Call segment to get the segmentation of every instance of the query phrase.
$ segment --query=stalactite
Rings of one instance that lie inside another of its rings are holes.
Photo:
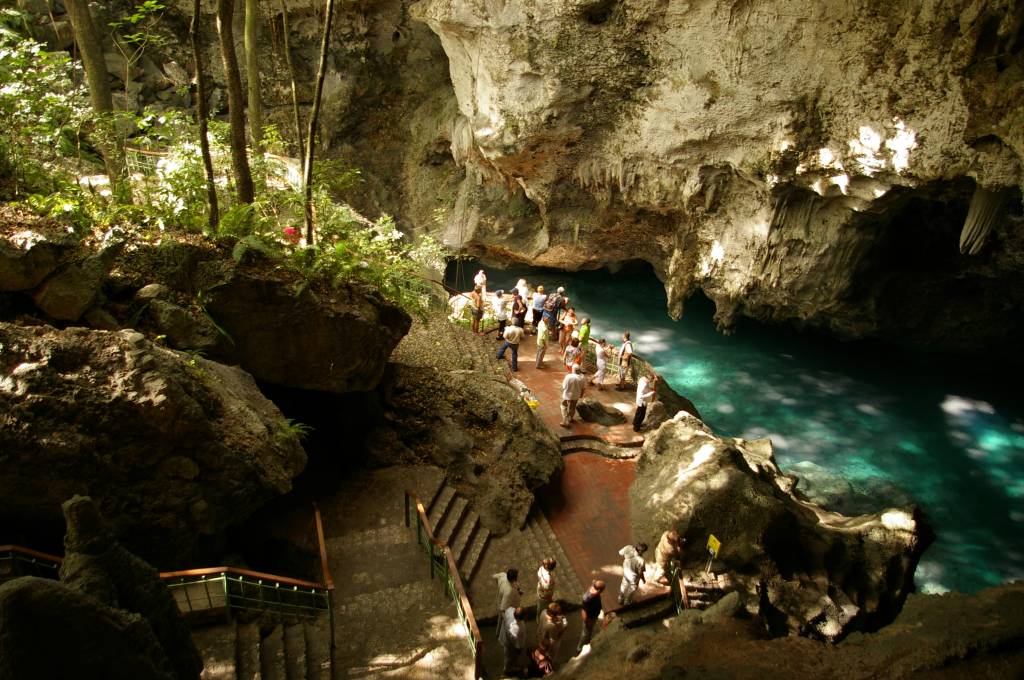
[[[993,227],[1001,216],[1010,194],[1010,190],[1004,189],[993,191],[977,186],[972,197],[960,238],[960,254],[976,255],[981,251]]]

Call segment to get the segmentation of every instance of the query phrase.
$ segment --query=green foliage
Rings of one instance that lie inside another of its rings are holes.
[[[306,424],[288,418],[285,423],[275,432],[275,437],[279,444],[283,445],[292,441],[299,442],[306,440],[313,431],[312,427]]]

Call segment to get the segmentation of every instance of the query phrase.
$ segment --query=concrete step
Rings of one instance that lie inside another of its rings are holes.
[[[302,623],[284,624],[285,680],[307,680],[307,659],[306,644],[304,628]]]
[[[470,544],[463,559],[459,564],[460,572],[464,582],[468,584],[473,578],[488,544],[490,537],[490,531],[479,525],[474,533]]]
[[[261,631],[260,656],[261,680],[287,680],[287,674],[285,660],[284,626],[279,624],[266,631]]]
[[[254,622],[237,624],[238,635],[237,640],[237,680],[261,680],[260,654],[261,638],[258,624]]]
[[[194,629],[191,634],[204,663],[204,668],[200,676],[201,680],[236,680],[237,674],[236,652],[237,648],[237,630],[235,624],[223,624]]]
[[[456,495],[450,506],[448,511],[440,523],[435,529],[435,537],[450,547],[451,543],[451,539],[465,519],[468,508],[468,502],[463,496]]]
[[[325,615],[315,620],[304,623],[303,627],[306,643],[307,680],[331,680],[332,676],[330,627],[329,618]]]
[[[449,543],[454,558],[461,569],[464,559],[468,554],[468,549],[471,544],[472,539],[479,526],[478,516],[474,512],[470,511],[461,523],[460,527]]]
[[[549,556],[556,560],[556,597],[571,603],[578,604],[581,600],[582,593],[589,584],[584,585],[580,580],[566,554],[563,550],[554,532],[540,508],[535,507],[528,518],[527,529],[535,538],[545,556]]]
[[[432,531],[439,526],[453,501],[456,493],[454,488],[446,485],[440,492],[428,511],[428,521]]]

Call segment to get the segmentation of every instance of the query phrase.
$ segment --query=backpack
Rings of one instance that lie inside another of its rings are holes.
[[[549,295],[545,301],[543,309],[548,312],[553,312],[559,308],[562,298],[559,294],[555,293]]]

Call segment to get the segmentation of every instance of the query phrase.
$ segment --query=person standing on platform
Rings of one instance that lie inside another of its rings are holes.
[[[619,550],[619,554],[624,558],[623,565],[623,576],[618,601],[620,605],[628,605],[632,603],[633,596],[640,584],[645,581],[645,572],[646,564],[643,555],[648,546],[644,543],[639,543],[634,546],[628,545]]]
[[[665,585],[669,585],[669,575],[672,561],[680,559],[684,541],[675,530],[664,531],[656,548],[655,555],[656,569],[655,567],[656,580]]]
[[[597,368],[596,372],[590,384],[597,386],[598,390],[603,390],[603,382],[605,378],[608,358],[611,348],[603,338],[599,338],[595,347],[595,356]]]
[[[513,324],[506,327],[503,337],[504,341],[496,357],[499,360],[503,360],[506,349],[511,350],[511,369],[514,373],[518,371],[518,349],[524,333],[523,328],[519,325],[520,319],[513,319]]]
[[[567,306],[563,315],[560,320],[560,326],[559,341],[562,352],[568,344],[576,327],[577,321],[574,307]],[[568,306],[569,301],[567,298],[566,303]]]
[[[519,322],[516,324],[525,329],[525,317],[527,313],[527,307],[526,303],[517,290],[513,290],[513,294],[511,314],[513,320]]]
[[[568,429],[575,414],[577,403],[582,396],[585,390],[586,381],[584,377],[581,373],[581,369],[579,365],[573,365],[570,373],[567,374],[563,380],[562,387],[562,398],[561,405],[562,421],[561,426]]]
[[[479,334],[479,328],[480,322],[483,316],[484,304],[482,289],[480,286],[476,286],[470,294],[470,305],[472,316],[471,330],[475,334]]]
[[[519,279],[516,285],[516,289],[525,305],[527,303],[530,297],[529,294],[529,288],[525,279]]]
[[[536,359],[535,364],[536,368],[543,368],[544,364],[544,358],[548,345],[550,336],[546,319],[542,318],[537,327],[537,336],[536,340],[537,346]]]
[[[642,426],[648,407],[655,397],[659,377],[655,374],[649,378],[645,375],[638,380],[635,402],[636,409],[633,420],[633,430],[638,433]]]
[[[551,602],[547,607],[538,620],[538,646],[546,651],[550,657],[557,657],[562,638],[568,626],[568,622],[563,613],[561,605],[556,602]]]
[[[522,609],[510,606],[503,611],[499,621],[498,641],[502,645],[503,653],[503,675],[516,675],[521,669],[517,668],[516,664],[525,646],[525,625],[522,620]]]
[[[486,275],[483,269],[480,269],[474,278],[474,283],[475,287],[480,287],[482,295],[486,295],[486,291],[487,279]]]
[[[581,614],[583,625],[575,656],[579,655],[585,646],[589,645],[593,637],[594,628],[603,610],[601,594],[605,588],[605,581],[595,580],[584,594],[582,599]]]
[[[494,308],[495,317],[498,322],[498,329],[497,340],[502,340],[504,331],[507,324],[507,306],[504,297],[504,290],[497,290],[494,295],[492,304]]]
[[[510,607],[517,609],[520,605],[522,592],[517,581],[518,577],[518,570],[513,567],[509,567],[506,571],[493,574],[492,577],[497,583],[497,609],[499,625],[500,630],[501,614]]]
[[[591,331],[591,322],[590,318],[584,318],[581,323],[579,329],[579,336],[580,344],[585,353],[589,343]]]
[[[630,339],[630,331],[625,331],[622,337],[623,343],[620,349],[619,357],[618,376],[618,389],[624,389],[625,385],[625,376],[631,367],[633,355],[633,345]]]
[[[537,573],[537,605],[536,620],[540,623],[542,614],[553,601],[556,587],[556,580],[554,572],[556,567],[556,560],[550,557],[543,559]]]
[[[582,348],[578,338],[572,338],[569,343],[565,348],[563,352],[563,361],[566,368],[567,372],[571,372],[573,366],[582,366]]]
[[[544,306],[547,296],[543,285],[539,285],[533,295],[531,307],[532,309],[532,322],[535,328],[539,327],[543,314]]]

